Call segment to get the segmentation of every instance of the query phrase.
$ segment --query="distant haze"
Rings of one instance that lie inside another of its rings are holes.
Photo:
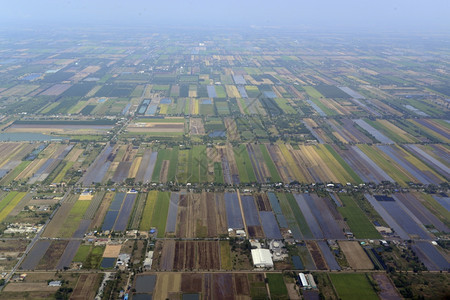
[[[298,0],[280,0],[276,1],[262,0],[166,0],[162,1],[144,0],[29,0],[3,0],[0,11],[0,24],[27,26],[46,25],[91,26],[95,25],[138,26],[156,25],[161,26],[200,26],[204,27],[227,26],[239,27],[262,26],[306,29],[304,30],[387,31],[428,31],[443,32],[450,31],[450,0],[312,0],[308,1]]]

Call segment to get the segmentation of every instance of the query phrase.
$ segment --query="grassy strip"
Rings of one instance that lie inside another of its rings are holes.
[[[86,261],[86,260],[89,255],[91,251],[92,246],[90,245],[80,245],[80,246],[76,254],[73,259],[73,262],[82,262]]]
[[[1,206],[0,207],[0,222],[4,220],[8,215],[15,207],[26,194],[25,192],[11,192],[0,202]]]
[[[158,191],[150,191],[147,196],[147,200],[144,209],[139,227],[140,231],[149,231],[151,227],[151,225],[152,217],[156,201],[158,195]]]
[[[352,231],[356,238],[369,239],[376,239],[381,238],[380,234],[375,228],[364,213],[351,196],[345,195],[339,195],[339,199],[341,200],[344,205],[343,207],[337,207],[338,210],[342,215]]]
[[[94,246],[83,264],[83,269],[98,269],[103,258],[103,254],[105,247],[103,246]]]
[[[368,299],[366,300],[375,299],[379,299],[375,291],[369,281],[366,274],[339,274],[331,273],[329,275],[336,290],[340,298],[345,299]]]
[[[59,173],[54,179],[53,182],[59,183],[59,182],[63,181],[64,178],[68,170],[73,166],[74,162],[67,162],[60,172]]]
[[[294,215],[296,221],[301,231],[303,236],[306,238],[313,238],[312,232],[311,232],[309,227],[294,197],[291,193],[287,193],[289,194],[285,194]]]
[[[170,200],[170,192],[159,192],[157,198],[154,208],[150,224],[150,227],[154,227],[158,229],[157,238],[163,238],[165,233],[165,229],[167,221],[167,218]]]
[[[281,182],[282,180],[273,161],[272,160],[265,145],[264,144],[260,144],[259,146],[265,162],[268,168],[271,175],[271,181],[274,182]]]
[[[11,171],[0,181],[1,185],[7,185],[9,184],[32,162],[30,161],[23,161],[12,171]]]
[[[310,97],[315,98],[324,98],[324,96],[318,91],[313,87],[311,86],[303,86],[303,88]]]
[[[177,169],[178,153],[178,147],[174,147],[171,152],[170,155],[169,159],[170,161],[167,179],[169,181],[175,181],[176,173]]]
[[[297,112],[293,107],[289,105],[287,100],[283,98],[276,98],[275,101],[278,106],[282,109],[285,114],[296,114]]]
[[[254,172],[253,168],[247,149],[245,145],[239,145],[238,155],[240,156],[240,160],[243,164],[244,165],[249,182],[256,182],[256,176]],[[236,155],[236,150],[235,153]]]
[[[268,282],[270,293],[272,299],[289,299],[287,289],[283,279],[283,275],[280,273],[267,273],[266,275]]]
[[[136,230],[139,229],[139,226],[145,205],[146,200],[145,202],[146,194],[144,193],[140,193],[134,206],[134,207],[130,220],[129,224],[128,229],[132,230]]]
[[[221,163],[219,162],[214,162],[214,182],[219,184],[223,184],[224,182],[223,172]]]
[[[392,161],[385,158],[383,156],[376,147],[367,145],[358,145],[359,148],[371,159],[381,168],[393,179],[401,185],[403,186],[407,186],[406,182],[411,180],[405,174],[401,172],[400,167]]]
[[[80,222],[91,202],[91,201],[78,200],[73,206],[70,211],[67,217],[58,234],[58,237],[68,238],[72,237],[73,233],[77,230]]]
[[[353,180],[351,182],[359,184],[363,182],[350,166],[346,163],[343,159],[331,146],[332,145],[325,144],[327,145],[320,145],[321,147],[325,147],[328,151],[348,174],[348,175],[351,176],[346,178],[351,179]]]
[[[232,270],[233,264],[232,266],[231,255],[231,251],[230,246],[228,241],[220,241],[219,243],[220,247],[220,251],[221,267],[222,270]]]
[[[163,149],[165,150],[158,151],[157,157],[155,165],[153,174],[152,175],[152,181],[155,182],[159,182],[159,180],[162,164],[164,160],[168,160],[170,158],[170,154],[171,150]]]
[[[294,213],[289,204],[284,193],[277,193],[276,195],[279,201],[282,212],[286,219],[288,226],[293,232],[294,233],[298,232],[299,235],[301,235],[301,231],[295,219]]]
[[[250,182],[249,177],[247,173],[247,169],[245,165],[245,162],[242,156],[241,155],[241,150],[236,148],[233,149],[236,164],[238,168],[239,178],[242,183],[248,183]]]

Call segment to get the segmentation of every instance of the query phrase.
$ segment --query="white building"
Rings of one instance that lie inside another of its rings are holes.
[[[262,268],[273,268],[274,264],[273,263],[272,256],[270,250],[266,249],[252,249],[251,251],[253,263],[255,267]]]

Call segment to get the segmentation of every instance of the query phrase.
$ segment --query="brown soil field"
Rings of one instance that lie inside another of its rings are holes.
[[[220,268],[219,245],[218,242],[212,242],[202,241],[197,243],[198,250],[197,248],[198,256],[197,254],[198,262],[198,268],[204,270],[210,270],[212,269],[219,270]]]
[[[7,292],[35,292],[33,291],[40,292],[46,291],[51,292],[55,292],[60,288],[58,287],[49,287],[47,283],[45,282],[40,282],[32,283],[26,282],[22,282],[20,283],[10,283],[5,287],[4,291]]]
[[[234,158],[234,154],[232,145],[230,144],[228,144],[225,149],[226,149],[226,155],[225,155],[228,161],[230,168],[230,172],[232,177],[235,176],[239,177],[239,174],[236,162]]]
[[[136,124],[131,124],[127,126],[127,130],[130,132],[184,132],[184,123],[134,123]]]
[[[218,242],[202,241],[176,241],[175,245],[174,262],[173,266],[174,270],[220,270],[220,261],[219,246]]]
[[[190,134],[193,135],[204,135],[205,133],[205,131],[203,123],[201,118],[191,118],[190,121]]]
[[[233,274],[229,273],[218,274],[214,273],[213,276],[213,299],[234,299],[235,291],[234,292],[233,281]]]
[[[311,241],[306,243],[307,247],[310,252],[313,259],[316,265],[317,269],[322,270],[326,270],[329,268],[328,267],[324,258],[319,248],[315,242],[314,242]]]
[[[162,271],[172,271],[174,267],[175,251],[176,244],[175,240],[166,240],[163,245],[162,247],[160,260],[159,264],[161,272]],[[156,266],[157,266],[156,262],[152,263]],[[154,253],[154,257],[155,259],[155,255]]]
[[[202,288],[203,284],[202,285],[203,274],[197,273],[191,274],[193,273],[183,273],[181,276],[181,291],[184,293],[198,293],[202,292]]]
[[[234,120],[234,119],[227,117],[228,118],[224,118],[224,123],[226,127],[227,133],[227,135],[230,141],[239,140],[239,134],[237,128],[237,126]]]
[[[266,194],[255,194],[254,197],[256,201],[257,206],[259,211],[272,211],[269,200]]]
[[[179,294],[181,287],[181,280],[182,276],[181,273],[159,273],[157,276],[157,280],[153,296],[154,299],[169,299],[171,295]]]
[[[386,274],[382,273],[375,273],[377,274],[372,274],[373,279],[377,282],[379,289],[380,287],[380,291],[378,294],[381,299],[386,300],[397,300],[401,299],[401,298],[397,290],[391,281],[387,276]]]
[[[114,196],[114,192],[110,192],[106,193],[101,203],[89,228],[90,229],[98,228],[102,225],[103,221],[104,218],[111,202]]]
[[[95,295],[96,295],[99,282],[100,282],[101,274],[81,274],[78,280],[70,299],[75,300],[94,299]]]
[[[176,232],[176,237],[187,237],[191,238],[196,237],[206,237],[208,233],[207,224],[207,220],[206,193],[199,194],[193,193],[188,193],[190,194],[180,196],[179,209],[178,208],[177,222],[178,226]]]
[[[36,270],[48,270],[55,269],[57,264],[69,242],[68,240],[61,241],[57,240],[52,242],[36,268]]]
[[[252,238],[263,238],[265,237],[263,231],[262,226],[247,226],[248,232],[249,237]]]
[[[247,274],[241,274],[237,273],[234,277],[234,280],[236,292],[237,295],[241,295],[250,296],[250,287]]]
[[[82,149],[74,147],[69,153],[66,157],[65,159],[71,162],[75,162],[77,161],[79,156],[83,153],[84,149]]]
[[[357,270],[361,269],[365,270],[369,269],[373,269],[374,267],[371,261],[357,241],[339,241],[338,243],[346,258],[351,268]]]
[[[187,235],[188,230],[187,226],[188,218],[188,206],[189,202],[188,197],[187,195],[182,194],[179,199],[177,217],[176,237],[186,237]]]
[[[164,160],[162,163],[160,174],[159,181],[163,183],[165,183],[167,182],[167,178],[168,174],[170,161],[168,160]]]
[[[106,245],[105,249],[103,253],[103,257],[112,258],[117,258],[120,253],[120,251],[122,247],[122,245]]]
[[[53,96],[57,96],[61,94],[73,85],[69,84],[55,84],[41,93],[41,95]]]

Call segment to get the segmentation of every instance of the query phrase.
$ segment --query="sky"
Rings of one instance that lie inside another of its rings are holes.
[[[450,0],[280,0],[165,0],[161,1],[147,0],[3,0],[0,11],[0,24],[23,27],[44,25],[61,26],[83,26],[108,25],[120,27],[125,26],[174,26],[192,27],[201,26],[206,28],[221,27],[272,27],[291,28],[308,30],[383,31],[406,32],[450,32]]]

